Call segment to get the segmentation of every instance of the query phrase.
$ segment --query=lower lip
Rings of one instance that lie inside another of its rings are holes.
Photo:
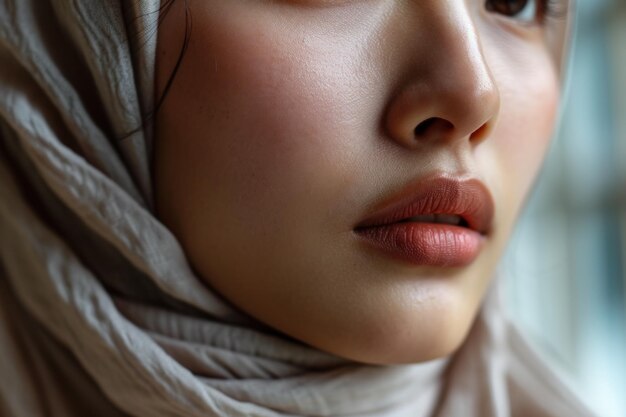
[[[376,248],[394,258],[414,265],[444,267],[462,267],[470,264],[479,256],[485,236],[473,230],[458,226],[432,223],[407,222],[367,228],[357,230],[356,232]]]

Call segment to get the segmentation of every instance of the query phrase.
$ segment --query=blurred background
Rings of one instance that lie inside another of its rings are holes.
[[[626,417],[626,0],[577,0],[576,24],[570,70],[560,127],[536,189],[521,220],[502,267],[507,280],[507,303],[514,318],[532,339],[547,359],[566,373],[583,400],[602,417]]]

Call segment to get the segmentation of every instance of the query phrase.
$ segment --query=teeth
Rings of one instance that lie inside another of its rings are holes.
[[[458,225],[462,223],[462,219],[459,215],[443,214],[431,214],[429,215],[423,215],[411,217],[405,220],[407,222],[416,222],[437,223],[454,225]]]

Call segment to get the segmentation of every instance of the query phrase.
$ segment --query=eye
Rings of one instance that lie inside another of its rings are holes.
[[[486,0],[485,7],[489,12],[501,14],[505,16],[519,21],[523,23],[531,24],[537,22],[541,17],[541,8],[537,3],[542,1],[540,0]]]

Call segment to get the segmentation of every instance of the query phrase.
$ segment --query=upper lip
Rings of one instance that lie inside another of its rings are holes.
[[[354,230],[389,225],[416,216],[435,214],[441,214],[458,215],[467,223],[467,227],[482,234],[488,234],[491,228],[494,214],[494,204],[492,196],[486,186],[479,180],[472,178],[462,178],[443,175],[439,175],[412,183],[390,197],[385,199],[373,210],[374,214],[358,224]]]

